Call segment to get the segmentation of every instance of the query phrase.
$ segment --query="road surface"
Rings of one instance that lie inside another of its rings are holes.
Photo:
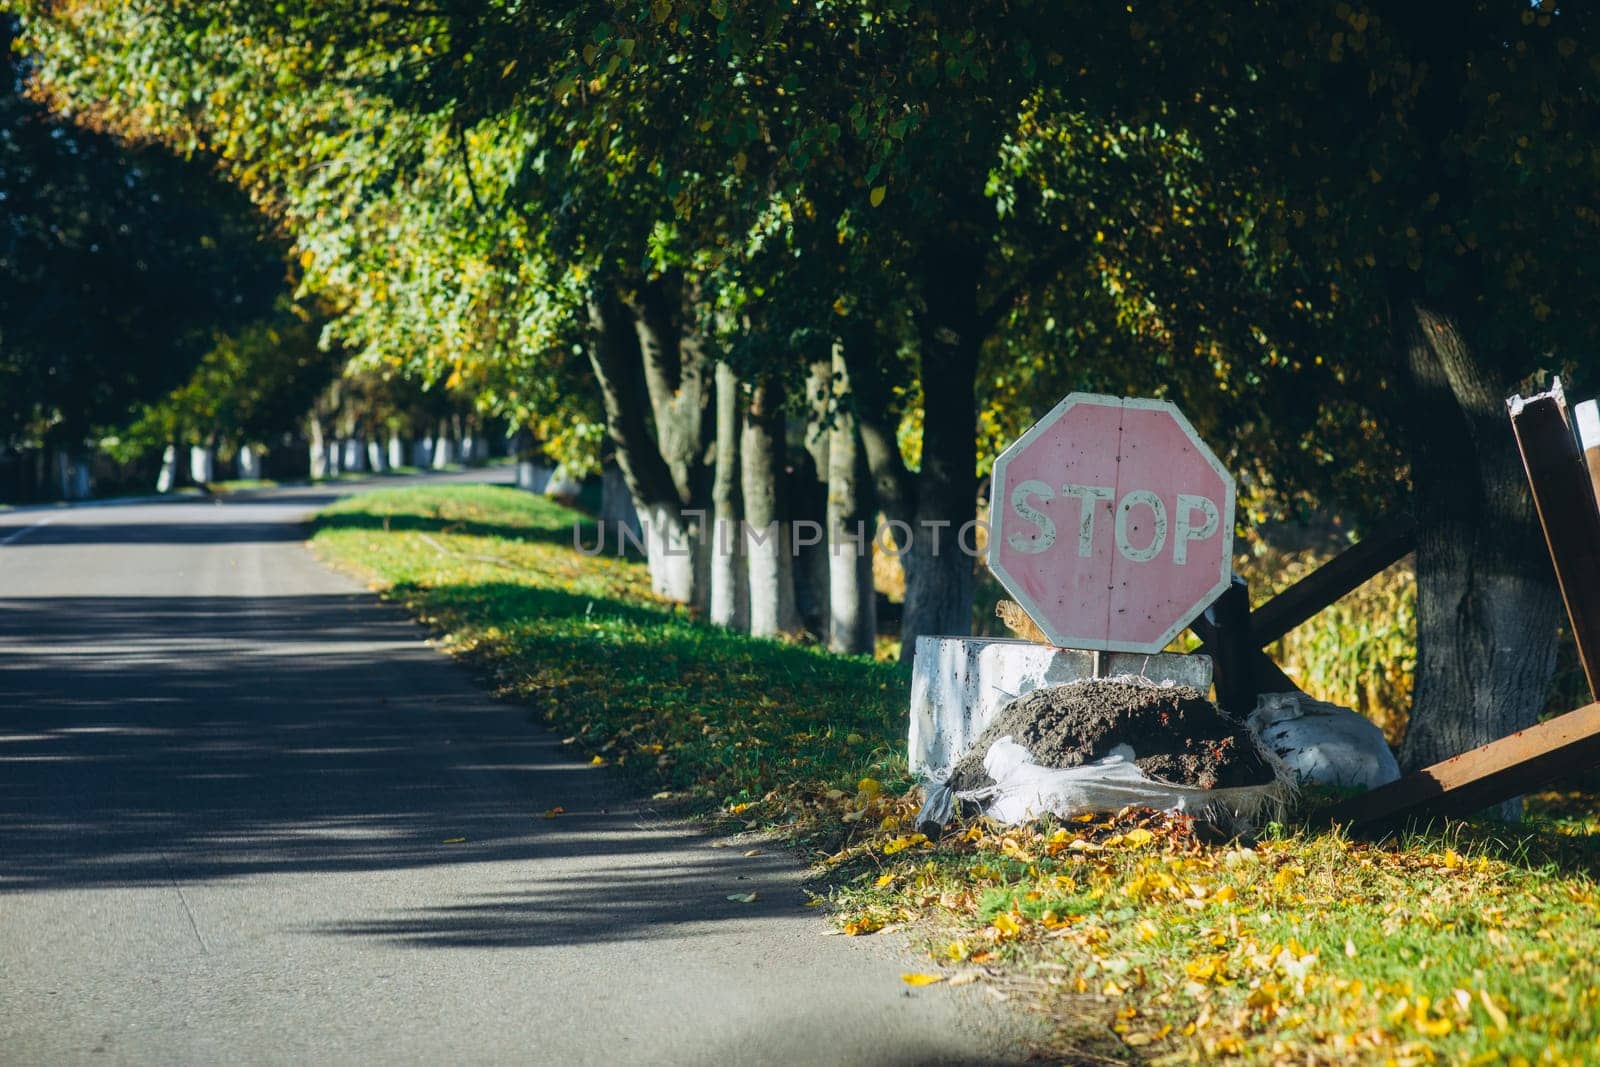
[[[0,1061],[7,1064],[148,1063],[918,1064],[1011,1062],[1021,1054],[992,1030],[1000,1013],[970,989],[907,989],[900,972],[929,969],[885,939],[839,939],[804,901],[791,857],[716,847],[700,828],[651,815],[607,771],[582,765],[523,710],[490,700],[401,613],[318,563],[304,546],[304,516],[334,498],[332,489],[283,489],[220,502],[190,500],[0,513]],[[727,899],[755,891],[754,905]]]

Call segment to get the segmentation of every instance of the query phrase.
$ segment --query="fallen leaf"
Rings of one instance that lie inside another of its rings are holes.
[[[544,811],[544,817],[547,819],[553,819],[565,813],[565,807],[558,805]]]
[[[945,981],[945,976],[941,974],[917,973],[904,973],[901,977],[906,984],[916,987],[927,986]]]
[[[726,897],[730,901],[748,904],[753,903],[758,899],[758,892],[750,892],[745,894],[730,894]]]
[[[1130,830],[1123,836],[1123,844],[1130,848],[1142,848],[1155,840],[1155,835],[1149,830],[1141,827]]]
[[[948,985],[952,987],[958,987],[978,981],[982,977],[980,972],[976,971],[966,971],[949,978]]]
[[[467,839],[464,837],[453,837],[443,841],[444,844],[454,844],[465,843]]]
[[[1479,993],[1480,1001],[1494,1023],[1497,1029],[1504,1031],[1508,1030],[1509,1021],[1507,1015],[1494,1002],[1486,990],[1480,988]]]
[[[752,848],[742,853],[744,858],[748,858],[757,856],[761,854],[762,850],[758,848]]]
[[[604,765],[607,761],[602,757],[596,754],[589,763],[593,766],[597,766]]]

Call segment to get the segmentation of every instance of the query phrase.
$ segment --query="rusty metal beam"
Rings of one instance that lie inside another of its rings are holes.
[[[1326,819],[1358,828],[1372,828],[1423,815],[1466,815],[1537,789],[1567,774],[1584,771],[1600,763],[1600,702],[1596,702],[1415,772],[1389,784],[1344,801],[1323,813]]]
[[[1526,398],[1514,395],[1508,402],[1510,418],[1571,625],[1572,633],[1593,699],[1600,700],[1600,508],[1569,417],[1559,379],[1549,392]]]

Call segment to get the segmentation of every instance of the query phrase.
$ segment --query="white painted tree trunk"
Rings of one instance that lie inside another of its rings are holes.
[[[642,517],[648,567],[653,591],[659,596],[678,603],[692,604],[697,587],[696,574],[697,539],[690,521],[667,507],[654,507]]]
[[[414,441],[412,447],[412,460],[411,465],[419,470],[426,470],[431,466],[434,448],[433,438],[425,436]]]
[[[369,469],[375,473],[385,473],[388,469],[385,451],[380,442],[376,438],[366,441],[366,450]]]
[[[582,488],[582,484],[578,479],[574,478],[564,465],[558,465],[551,475],[543,491],[545,496],[565,501],[575,500]]]
[[[319,419],[314,416],[308,419],[308,433],[309,475],[314,481],[329,477],[329,448]]]
[[[457,449],[456,442],[446,435],[442,434],[435,439],[432,457],[432,467],[436,470],[446,469],[455,463]]]
[[[178,472],[177,447],[170,444],[164,448],[161,466],[157,481],[156,492],[165,494],[172,491],[176,487]]]
[[[554,473],[554,469],[545,464],[531,461],[519,461],[517,465],[517,486],[532,493],[544,493]]]
[[[387,462],[390,469],[397,469],[405,465],[405,453],[402,441],[398,433],[392,432],[388,435],[387,448]]]
[[[85,500],[90,496],[90,484],[88,462],[87,458],[73,455],[65,450],[56,450],[55,455],[56,472],[60,498],[67,500]]]
[[[727,364],[719,361],[716,368],[715,422],[716,426],[714,473],[712,490],[713,520],[709,546],[709,593],[708,616],[713,624],[736,629],[746,629],[748,620],[747,575],[742,561],[740,529],[743,513],[739,490],[740,474],[741,395],[738,378]]]
[[[358,436],[342,439],[340,445],[342,452],[342,469],[351,472],[361,472],[366,470],[366,456],[362,441]]]
[[[832,651],[849,654],[872,654],[876,637],[876,605],[870,545],[875,525],[873,510],[866,502],[868,476],[853,413],[845,403],[835,403],[827,450],[828,598],[828,644]],[[849,386],[842,350],[834,351],[833,380],[836,389],[846,394]]]
[[[750,526],[746,528],[743,549],[748,578],[749,614],[749,634],[759,637],[777,637],[801,629],[794,598],[794,558],[791,526],[786,523],[763,530]]]
[[[236,461],[238,477],[245,480],[258,480],[261,476],[261,456],[251,445],[241,445],[237,453]]]
[[[190,448],[189,466],[191,479],[196,483],[204,485],[214,480],[214,466],[215,460],[214,449],[197,445]]]

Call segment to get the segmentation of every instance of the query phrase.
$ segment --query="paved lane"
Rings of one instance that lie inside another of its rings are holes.
[[[332,498],[324,491],[287,489],[222,503],[187,501],[0,514],[0,1061],[7,1064],[288,1062],[779,1063],[994,1063],[995,1038],[966,1026],[971,990],[905,990],[892,942],[833,938],[802,897],[791,860],[716,848],[695,827],[651,816],[602,771],[578,764],[524,711],[488,700],[398,612],[316,562],[303,545],[302,516]],[[727,895],[756,890],[756,905],[728,902]],[[549,821],[541,813],[559,803],[569,814]]]

